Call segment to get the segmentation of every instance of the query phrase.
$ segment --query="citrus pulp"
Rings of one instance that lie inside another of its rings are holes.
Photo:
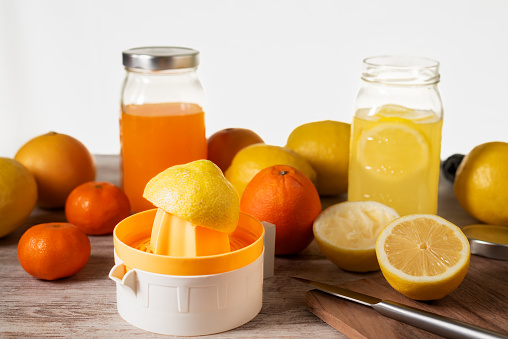
[[[470,248],[468,240],[459,227],[442,218],[435,215],[418,214],[405,216],[394,220],[383,229],[376,242],[376,252],[381,271],[388,282],[395,290],[412,299],[419,300],[433,300],[442,298],[456,289],[463,280],[468,270],[470,258]]]
[[[380,270],[375,251],[375,242],[382,229],[391,221],[399,216],[395,210],[381,203],[372,201],[341,202],[327,208],[315,219],[313,229],[315,238],[320,249],[327,258],[340,268],[351,271],[360,272]]]

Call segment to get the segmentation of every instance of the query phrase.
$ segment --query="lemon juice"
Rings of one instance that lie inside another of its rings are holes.
[[[348,192],[348,200],[353,201],[369,200],[381,202],[393,208],[401,215],[420,213],[437,214],[437,207],[438,187],[440,164],[440,152],[442,120],[441,116],[429,110],[413,110],[405,107],[394,105],[384,105],[379,108],[367,109],[358,109],[353,120],[350,158]]]

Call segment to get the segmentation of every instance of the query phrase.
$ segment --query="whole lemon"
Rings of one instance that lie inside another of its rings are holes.
[[[254,144],[244,148],[237,153],[232,162],[230,167],[226,170],[225,177],[235,188],[239,196],[241,197],[247,185],[256,174],[265,168],[277,165],[286,165],[291,166],[302,172],[314,183],[316,182],[316,172],[308,162],[300,155],[289,148],[264,144]]]
[[[508,143],[504,142],[489,142],[477,146],[464,158],[457,169],[454,185],[455,196],[460,204],[470,215],[483,222],[489,224],[508,226]]]
[[[38,205],[45,208],[59,208],[64,207],[67,198],[73,189],[85,182],[91,181],[95,180],[96,170],[94,158],[87,148],[78,140],[68,135],[54,132],[49,133],[35,137],[22,146],[15,155],[15,159],[22,163],[35,177],[37,183],[38,193]]]
[[[24,223],[34,208],[37,200],[37,186],[34,176],[20,163],[13,159],[1,157],[0,160],[0,237],[10,234]]]
[[[350,139],[350,124],[337,121],[327,120],[308,123],[299,126],[292,131],[288,138],[286,146],[293,150],[306,159],[315,170],[317,174],[317,179],[316,186],[320,195],[335,195],[347,193],[348,183],[349,149]]]

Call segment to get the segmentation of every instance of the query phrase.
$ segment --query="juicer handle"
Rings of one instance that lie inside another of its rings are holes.
[[[133,294],[136,295],[136,270],[129,270],[128,272],[123,262],[112,267],[109,273],[109,278],[116,282],[118,284],[127,288],[132,291]]]

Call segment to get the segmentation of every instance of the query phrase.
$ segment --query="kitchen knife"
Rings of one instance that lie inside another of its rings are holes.
[[[296,277],[292,278],[312,286],[319,290],[332,295],[367,306],[371,307],[384,316],[403,322],[410,325],[444,337],[449,338],[501,338],[508,339],[508,335],[499,333],[463,322],[432,313],[391,301],[383,300],[367,295],[335,286]]]

